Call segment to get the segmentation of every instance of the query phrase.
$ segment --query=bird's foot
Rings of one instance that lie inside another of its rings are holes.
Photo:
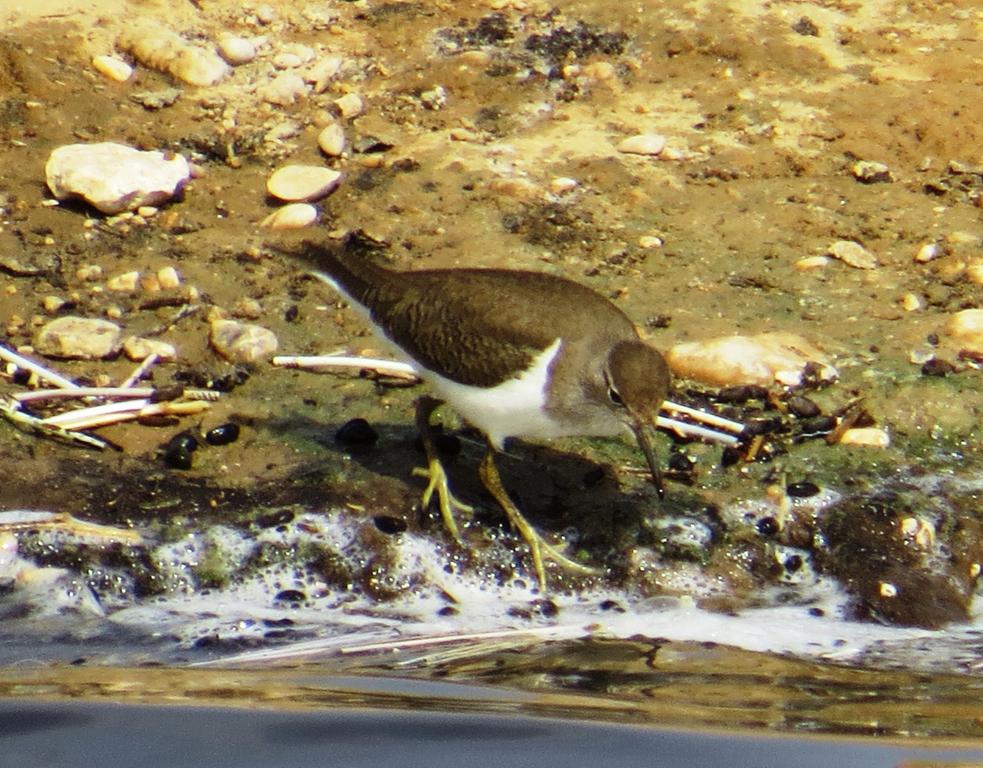
[[[456,498],[452,493],[449,487],[448,479],[442,465],[437,458],[429,460],[428,467],[418,467],[413,469],[412,476],[428,477],[428,484],[422,495],[422,505],[424,510],[428,508],[436,491],[440,512],[445,526],[455,541],[460,544],[462,540],[454,515],[455,510],[472,515],[474,508]]]
[[[513,504],[502,505],[506,512],[512,524],[529,547],[532,560],[537,579],[542,589],[546,589],[545,569],[544,560],[549,560],[568,570],[587,575],[599,575],[603,573],[601,569],[590,567],[569,558],[548,542],[533,528]]]

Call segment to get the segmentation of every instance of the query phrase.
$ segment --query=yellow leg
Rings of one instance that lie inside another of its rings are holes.
[[[490,446],[480,466],[480,474],[483,484],[506,513],[511,523],[529,546],[535,572],[541,589],[546,590],[545,568],[543,562],[544,556],[565,568],[585,574],[599,574],[599,570],[585,566],[568,558],[544,540],[524,517],[509,497],[502,483],[494,461],[495,449]]]
[[[412,471],[414,475],[428,478],[429,482],[421,497],[424,510],[428,507],[435,491],[437,496],[442,518],[446,528],[456,542],[463,543],[454,515],[455,510],[471,514],[474,511],[472,507],[458,500],[450,490],[447,477],[437,454],[430,425],[430,417],[434,410],[441,405],[442,401],[425,396],[419,399],[416,404],[416,424],[422,441],[428,464],[427,468],[417,468]]]

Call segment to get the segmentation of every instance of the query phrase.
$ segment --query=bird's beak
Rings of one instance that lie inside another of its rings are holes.
[[[629,426],[635,436],[639,446],[643,453],[651,473],[651,478],[660,499],[664,498],[665,493],[662,475],[656,456],[646,431],[646,427],[654,429],[654,425],[650,419],[646,419],[636,414],[632,414]]]

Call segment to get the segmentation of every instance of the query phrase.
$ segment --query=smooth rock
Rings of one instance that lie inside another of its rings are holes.
[[[53,357],[79,359],[100,359],[113,356],[118,350],[121,331],[119,326],[106,320],[73,316],[65,316],[48,322],[38,330],[34,340],[34,347],[40,354]]]
[[[796,334],[776,332],[749,337],[737,335],[695,342],[677,344],[668,351],[666,358],[672,371],[678,376],[693,379],[715,386],[752,385],[770,386],[776,383],[791,387],[800,385],[806,365],[811,362],[821,365],[820,375],[824,379],[833,379],[838,375],[826,354]]]
[[[307,86],[303,78],[298,74],[292,71],[287,71],[279,74],[264,87],[260,89],[260,95],[263,100],[269,103],[280,106],[290,106],[307,93]]]
[[[123,60],[113,56],[107,55],[101,55],[92,58],[92,65],[99,73],[116,82],[125,82],[133,75],[133,67]]]
[[[156,275],[160,288],[166,290],[170,290],[178,288],[181,284],[181,279],[179,274],[173,266],[166,266],[159,269]]]
[[[224,34],[219,37],[217,44],[219,55],[229,64],[233,66],[240,66],[252,62],[257,56],[256,46],[250,40],[231,34]]]
[[[325,126],[320,132],[317,139],[318,146],[325,155],[332,157],[336,157],[342,155],[345,149],[346,143],[346,138],[344,129],[339,123],[332,123]]]
[[[273,332],[260,326],[223,319],[216,319],[211,322],[210,331],[210,344],[224,358],[235,363],[253,363],[268,359],[278,350],[278,340]]]
[[[107,142],[92,144],[73,144],[56,148],[51,154],[45,167],[47,185],[57,199],[62,200],[72,197],[81,197],[104,213],[114,214],[148,205],[155,205],[165,202],[178,193],[190,176],[188,161],[183,156],[155,151],[142,151],[120,144]]]
[[[828,265],[831,261],[829,257],[819,255],[817,256],[805,257],[796,261],[793,266],[797,271],[807,271],[822,268]]]
[[[940,255],[940,247],[935,243],[926,243],[919,248],[914,258],[917,263],[926,263],[931,261]]]
[[[292,229],[305,227],[316,222],[318,218],[318,211],[316,207],[307,203],[292,203],[279,208],[261,221],[261,226],[276,229]]]
[[[139,284],[140,274],[138,271],[131,271],[110,277],[107,281],[106,286],[109,290],[121,292],[132,292],[136,290]]]
[[[857,180],[867,184],[890,182],[895,180],[887,165],[878,162],[868,161],[857,161],[851,167],[851,173]]]
[[[886,448],[890,446],[890,437],[885,429],[873,427],[864,427],[847,429],[840,437],[838,443],[845,445],[856,445],[882,448]]]
[[[178,35],[160,26],[131,25],[126,28],[117,41],[119,48],[129,53],[145,66],[168,73],[189,85],[208,86],[217,84],[229,74],[230,69],[218,54],[209,49],[190,44]]]
[[[334,101],[334,104],[343,118],[350,119],[361,115],[364,110],[364,103],[362,99],[358,94],[352,93],[348,93]]]
[[[860,269],[872,269],[877,267],[877,259],[858,242],[846,240],[841,240],[833,243],[826,249],[829,255],[852,267]]]
[[[963,348],[979,353],[983,353],[983,309],[967,309],[955,313],[946,321],[945,333],[960,343]]]
[[[653,156],[659,155],[666,147],[667,141],[664,136],[657,134],[640,134],[623,139],[617,146],[617,150],[623,153]]]
[[[334,55],[323,58],[311,66],[305,76],[305,80],[313,85],[314,92],[318,94],[323,93],[327,88],[331,82],[339,73],[343,63],[343,59],[339,56]]]
[[[972,262],[966,267],[965,274],[966,278],[971,282],[978,285],[983,283],[983,260],[977,260]]]
[[[177,357],[175,345],[159,340],[134,336],[130,336],[123,340],[123,353],[131,360],[138,362],[142,361],[151,355],[156,354],[161,361],[173,361]]]
[[[317,166],[291,165],[280,168],[271,175],[267,182],[267,191],[274,197],[287,202],[309,202],[323,198],[335,190],[341,182],[342,173],[333,169]]]

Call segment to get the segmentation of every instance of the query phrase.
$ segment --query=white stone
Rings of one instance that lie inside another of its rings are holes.
[[[806,271],[826,267],[831,261],[828,257],[819,255],[817,256],[805,257],[796,261],[794,264],[794,269],[801,271]]]
[[[281,207],[262,220],[261,226],[276,229],[293,229],[306,227],[316,222],[318,218],[318,211],[316,207],[307,203],[293,203]]]
[[[123,60],[113,56],[107,55],[101,55],[92,58],[92,65],[99,73],[116,82],[125,82],[133,75],[133,67]]]
[[[861,245],[855,241],[841,240],[833,243],[826,249],[829,255],[852,267],[860,269],[872,269],[877,267],[877,259]]]
[[[307,86],[303,78],[298,74],[292,71],[287,71],[279,74],[264,87],[260,89],[261,98],[266,102],[280,106],[289,106],[307,93]]]
[[[344,60],[340,56],[334,55],[330,55],[320,60],[312,66],[310,68],[305,76],[305,80],[313,84],[314,92],[319,94],[324,92],[333,79],[339,74]]]
[[[342,178],[342,173],[333,169],[317,166],[291,165],[280,168],[271,175],[267,182],[267,191],[274,197],[287,202],[311,202],[325,197],[337,188]]]
[[[971,351],[983,353],[983,309],[967,309],[955,313],[946,321],[945,332],[957,341],[965,348]]]
[[[102,319],[65,316],[51,321],[40,328],[34,339],[34,347],[40,354],[53,357],[79,359],[100,359],[113,356],[119,349],[120,328],[116,324]]]
[[[181,279],[179,274],[173,266],[166,266],[161,268],[157,272],[157,278],[161,288],[165,290],[170,290],[178,288],[181,284]]]
[[[140,275],[139,271],[130,271],[112,277],[107,280],[106,286],[109,290],[121,292],[134,292],[139,285]]]
[[[348,119],[359,116],[364,110],[364,104],[362,98],[357,94],[353,93],[349,93],[333,101],[343,118]]]
[[[49,314],[53,314],[63,307],[67,302],[66,300],[58,296],[52,295],[47,295],[42,300],[42,306],[45,312]]]
[[[661,248],[664,244],[663,238],[657,235],[643,235],[639,237],[638,243],[639,247],[646,249]]]
[[[57,199],[62,200],[72,197],[81,197],[104,213],[114,214],[148,205],[157,205],[170,199],[178,193],[190,176],[188,161],[183,156],[155,151],[141,151],[124,145],[106,142],[93,144],[76,144],[59,147],[52,152],[45,167],[47,185]]]
[[[940,249],[936,243],[927,243],[922,245],[914,257],[916,262],[922,263],[926,263],[931,261],[939,255]]]
[[[748,337],[737,335],[695,342],[680,343],[671,348],[665,357],[675,375],[700,381],[715,386],[745,385],[750,384],[770,386],[776,383],[786,386],[800,386],[806,365],[811,362],[822,366],[820,376],[828,381],[838,375],[826,354],[801,337],[791,333],[777,332]]]
[[[209,49],[190,44],[178,35],[161,26],[132,25],[127,27],[117,40],[119,48],[129,53],[140,63],[151,68],[166,72],[190,85],[199,86],[215,85],[229,75],[230,69],[217,53]]]
[[[983,260],[977,260],[972,262],[966,267],[965,274],[968,280],[976,285],[983,284]]]
[[[873,427],[864,427],[862,428],[853,428],[845,430],[839,439],[839,443],[845,445],[856,445],[882,448],[886,448],[890,446],[890,437],[885,429]]]
[[[864,183],[880,183],[893,181],[894,179],[887,165],[879,162],[861,160],[854,163],[851,167],[851,172],[856,179]]]
[[[555,177],[549,181],[549,189],[553,194],[560,195],[568,193],[576,189],[578,185],[578,181],[575,179],[567,177]]]
[[[219,354],[231,362],[238,363],[251,363],[269,359],[278,349],[278,340],[273,332],[260,326],[223,319],[215,319],[210,326],[210,343]]]
[[[231,34],[222,34],[218,40],[218,52],[227,63],[234,66],[240,66],[252,62],[257,56],[256,46],[250,40]]]
[[[623,153],[653,156],[659,155],[666,147],[667,141],[664,136],[657,134],[640,134],[623,139],[617,146],[617,150]]]
[[[161,361],[173,361],[177,357],[175,345],[159,340],[133,336],[129,336],[123,342],[123,353],[131,360],[140,362],[155,353]]]
[[[325,155],[332,157],[336,157],[342,155],[345,149],[346,143],[346,138],[344,129],[339,123],[333,122],[324,127],[320,132],[317,139],[318,146]]]

